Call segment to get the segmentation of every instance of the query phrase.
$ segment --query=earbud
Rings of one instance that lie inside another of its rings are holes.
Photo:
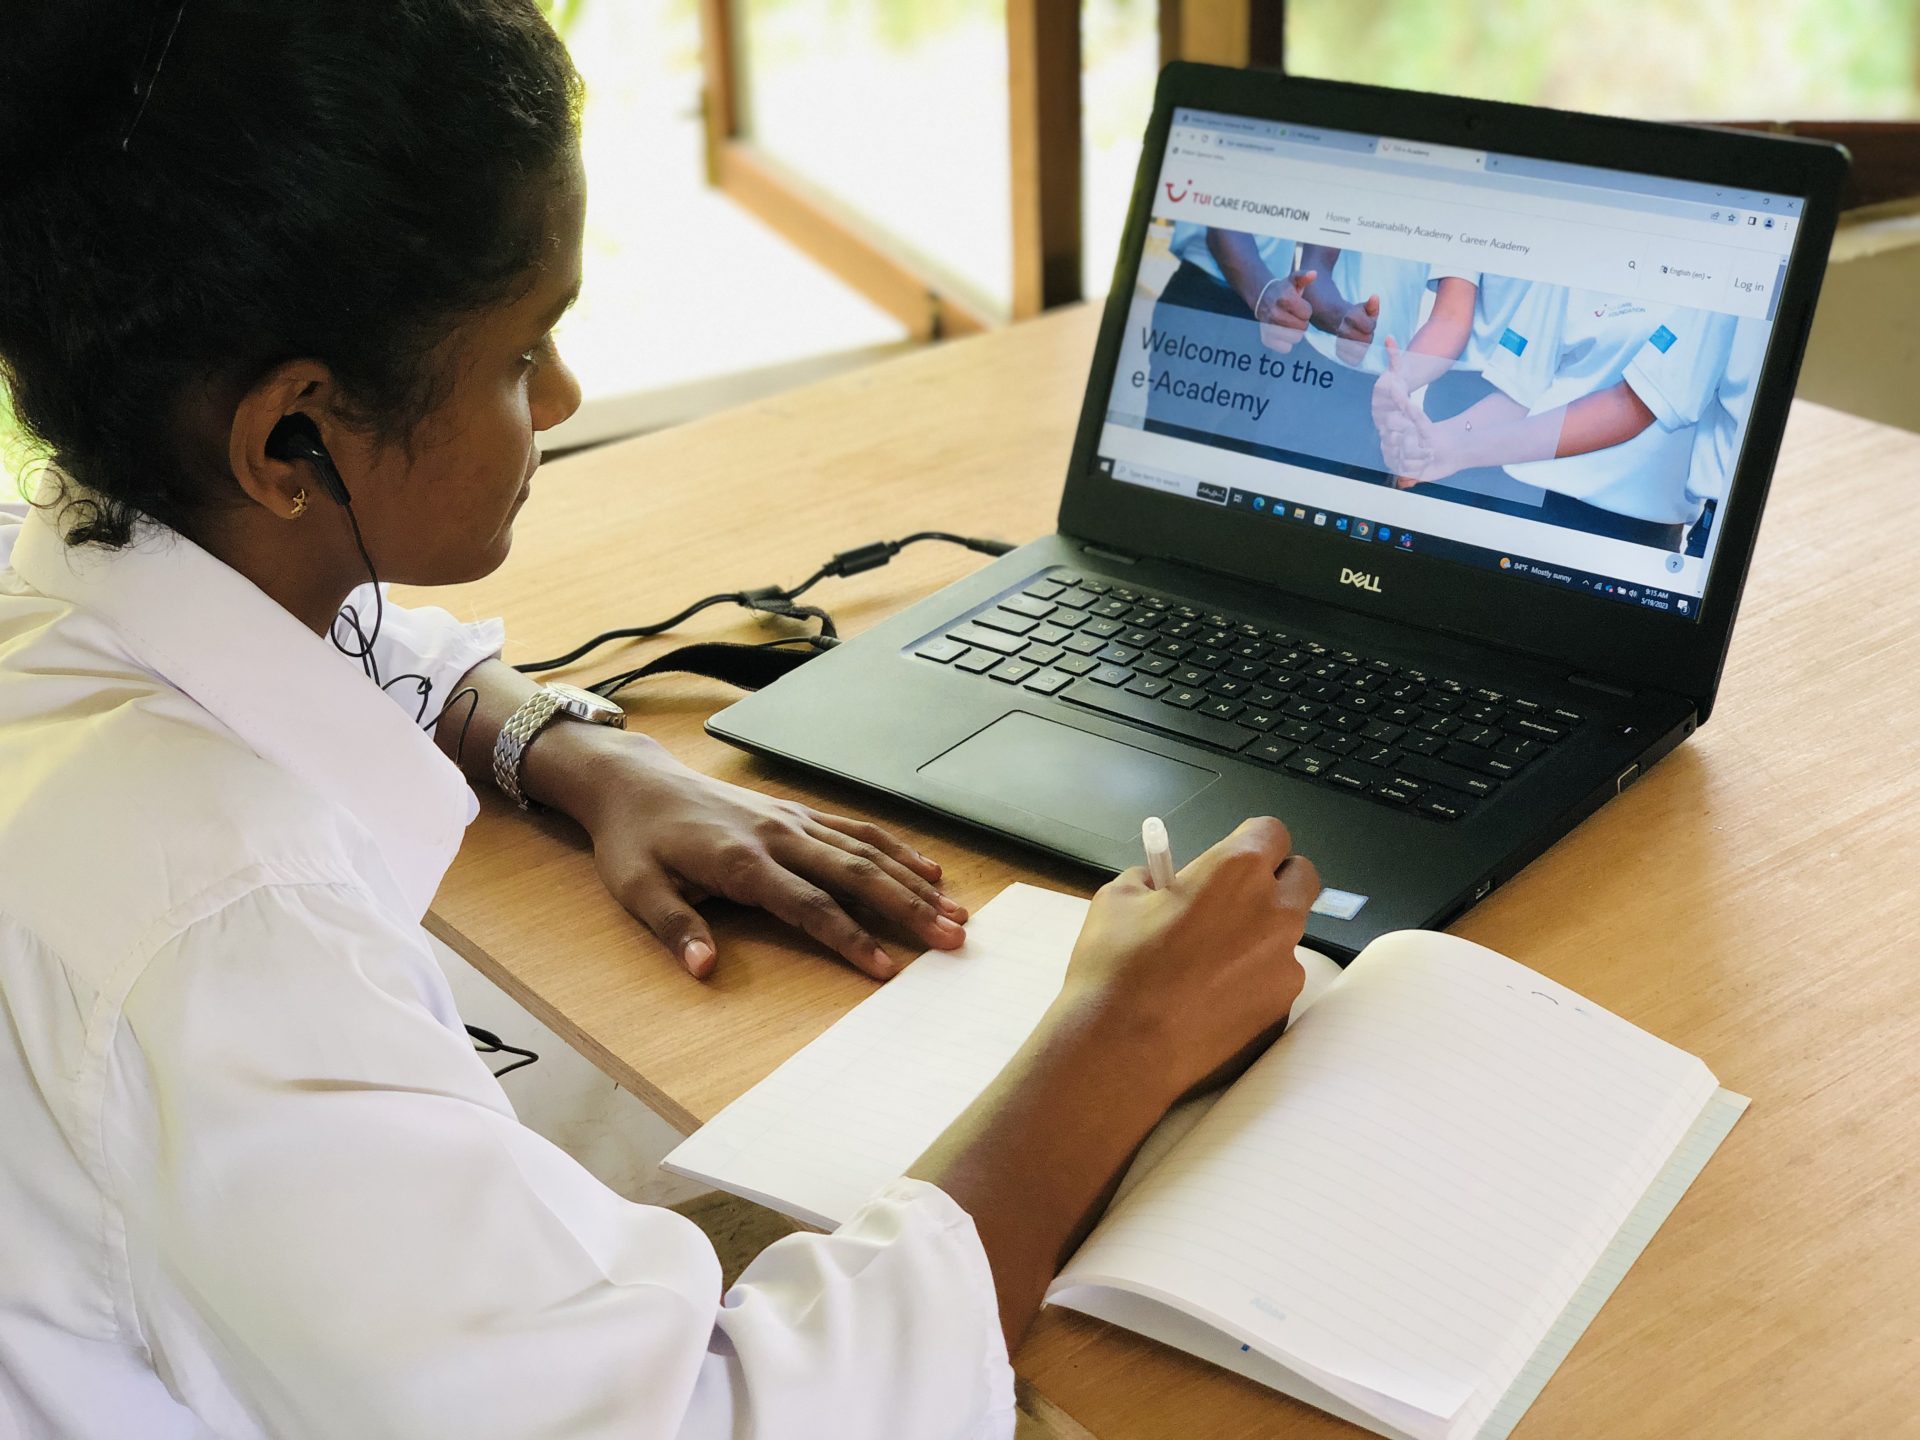
[[[322,489],[336,504],[350,508],[351,496],[323,443],[314,422],[305,414],[293,413],[279,422],[269,436],[265,448],[270,457],[285,461],[304,460],[313,466]]]

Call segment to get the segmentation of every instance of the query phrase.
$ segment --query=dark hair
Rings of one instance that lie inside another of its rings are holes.
[[[237,496],[181,454],[180,406],[193,387],[249,384],[286,359],[315,358],[330,366],[359,423],[383,438],[404,439],[438,400],[430,353],[473,311],[518,297],[548,241],[548,195],[577,151],[581,80],[533,0],[62,0],[1,4],[8,59],[0,59],[0,370],[22,424],[51,460],[74,509],[71,542],[124,546],[140,514],[187,533],[198,513]]]

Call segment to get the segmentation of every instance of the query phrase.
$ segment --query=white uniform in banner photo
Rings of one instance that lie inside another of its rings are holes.
[[[1171,251],[1181,262],[1196,267],[1223,285],[1230,285],[1208,245],[1209,226],[1189,222],[1176,222],[1169,245]],[[1259,258],[1276,277],[1285,277],[1293,271],[1295,241],[1280,237],[1246,234],[1254,243]]]
[[[1539,283],[1490,274],[1469,275],[1476,285],[1476,297],[1471,331],[1466,346],[1455,365],[1456,369],[1484,372],[1529,294],[1543,288]],[[1437,282],[1442,273],[1437,267],[1433,278]]]
[[[1531,295],[1522,302],[1488,360],[1487,378],[1535,414],[1565,405],[1624,381],[1656,417],[1642,432],[1623,442],[1587,454],[1506,466],[1513,477],[1619,514],[1659,524],[1691,525],[1702,514],[1702,500],[1688,489],[1696,426],[1713,400],[1726,365],[1734,324],[1733,316],[1624,298],[1597,291],[1551,287],[1561,295],[1557,316],[1546,295]]]
[[[1754,391],[1772,327],[1758,318],[1743,318],[1735,322],[1727,364],[1716,393],[1716,400],[1697,427],[1688,489],[1701,500],[1722,500],[1726,497],[1752,407]]]
[[[1333,267],[1332,280],[1348,303],[1358,304],[1377,294],[1381,305],[1372,343],[1365,349],[1357,365],[1348,365],[1341,352],[1350,349],[1329,332],[1315,328],[1308,330],[1308,340],[1323,357],[1376,376],[1387,369],[1386,339],[1390,336],[1404,350],[1429,313],[1428,295],[1444,277],[1474,278],[1477,273],[1471,269],[1342,249]]]

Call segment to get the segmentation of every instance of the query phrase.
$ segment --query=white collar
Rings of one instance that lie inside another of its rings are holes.
[[[36,591],[89,611],[124,638],[135,660],[192,699],[262,757],[291,773],[354,816],[374,840],[409,908],[423,916],[478,806],[462,774],[396,702],[367,680],[357,663],[306,627],[248,580],[184,537],[150,523],[138,529],[133,545],[113,553],[67,546],[49,512],[35,507],[25,520],[13,551],[11,568]]]

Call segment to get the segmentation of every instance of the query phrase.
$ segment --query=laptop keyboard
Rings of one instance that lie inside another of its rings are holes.
[[[1458,821],[1489,802],[1584,721],[1577,712],[1433,672],[1390,663],[1303,635],[1192,606],[1181,599],[1056,570],[913,648],[918,657],[1018,689],[1071,702],[1123,722],[1162,731],[1440,822]]]

